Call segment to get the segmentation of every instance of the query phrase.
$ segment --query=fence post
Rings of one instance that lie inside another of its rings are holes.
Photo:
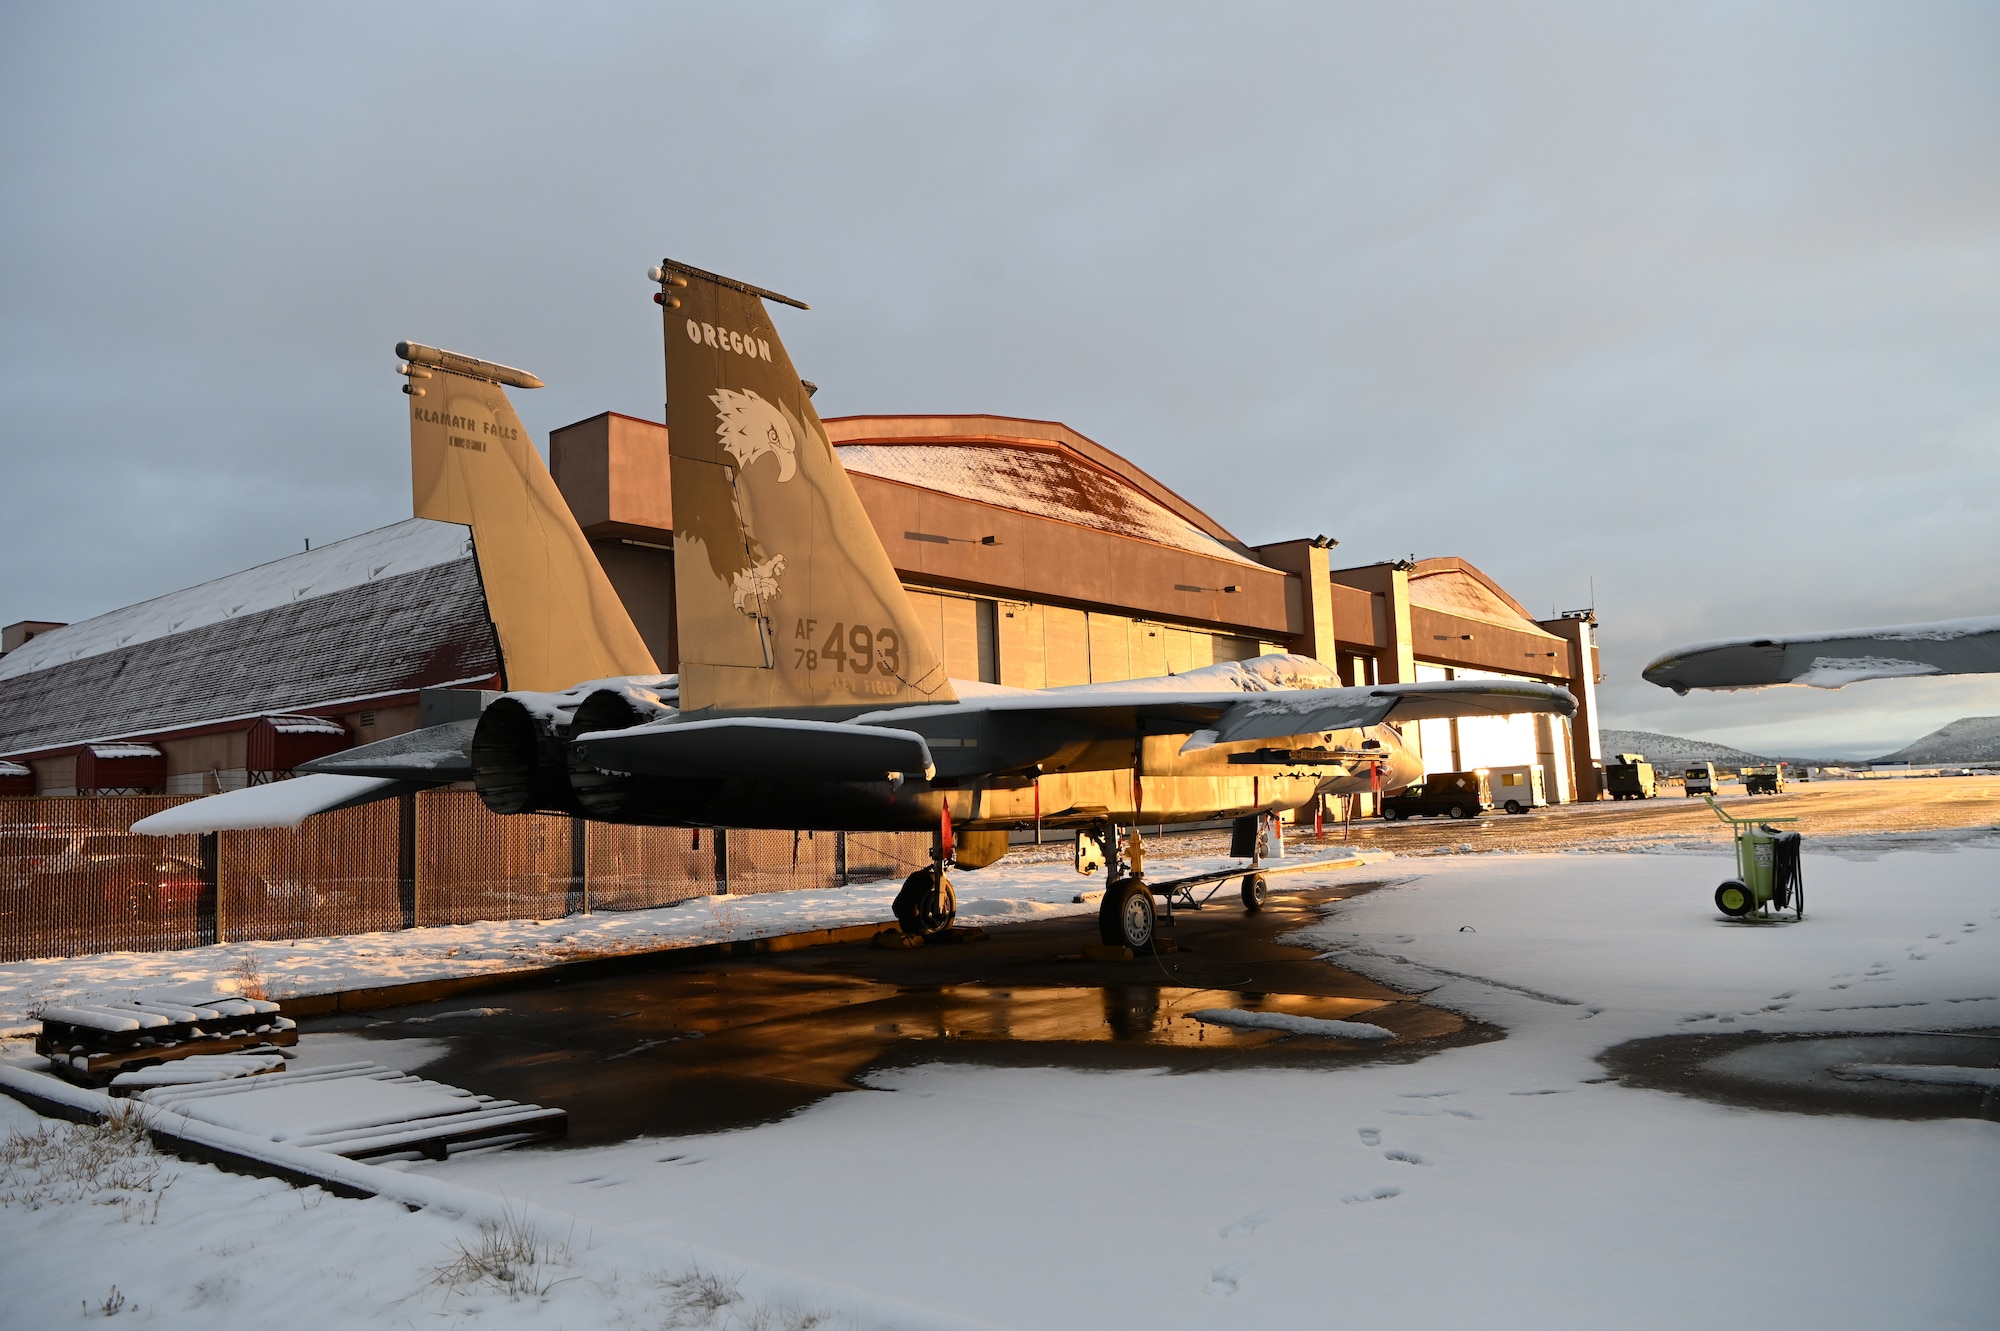
[[[407,793],[398,797],[399,815],[398,842],[398,894],[402,920],[401,927],[408,929],[416,927],[417,909],[417,807],[415,793]]]
[[[588,819],[573,815],[570,820],[570,883],[565,906],[565,914],[590,913],[588,882]]]
[[[713,841],[716,889],[716,895],[728,895],[729,888],[728,834],[726,829],[718,827],[714,829]]]
[[[196,910],[197,945],[212,945],[221,942],[219,902],[219,833],[209,832],[198,835],[198,859],[201,887]]]
[[[839,830],[836,834],[835,863],[835,870],[839,885],[845,887],[849,885],[847,847],[847,833]]]

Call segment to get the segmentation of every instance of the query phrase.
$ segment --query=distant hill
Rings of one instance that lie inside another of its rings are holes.
[[[2000,716],[1959,718],[1878,761],[1905,761],[1915,764],[1944,764],[2000,761]]]
[[[1602,729],[1599,737],[1607,762],[1617,753],[1640,753],[1657,769],[1671,773],[1687,765],[1705,761],[1732,768],[1747,765],[1768,765],[1774,760],[1718,743],[1642,731]]]

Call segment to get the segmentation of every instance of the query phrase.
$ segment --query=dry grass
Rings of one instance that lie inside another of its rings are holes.
[[[696,1264],[687,1274],[662,1280],[668,1296],[666,1328],[713,1327],[717,1316],[725,1310],[741,1302],[740,1277],[707,1270]]]
[[[236,982],[241,996],[255,1000],[261,1000],[267,997],[266,977],[255,953],[246,951],[236,955],[229,974]]]
[[[45,1121],[30,1133],[11,1132],[0,1143],[0,1204],[33,1210],[54,1205],[79,1202],[117,1206],[124,1218],[149,1223],[157,1219],[160,1202],[171,1179],[161,1183],[162,1161],[152,1147],[139,1106],[119,1105],[103,1123],[70,1124]]]
[[[743,915],[732,897],[725,895],[705,898],[712,920],[705,932],[725,942],[739,932],[743,923]]]
[[[571,1255],[567,1243],[543,1240],[530,1219],[509,1209],[501,1222],[482,1222],[479,1239],[471,1245],[456,1243],[456,1255],[435,1269],[434,1281],[454,1291],[490,1285],[513,1299],[540,1296],[569,1276],[562,1274],[570,1267]]]
[[[702,1328],[711,1331],[832,1331],[836,1321],[832,1314],[821,1310],[746,1302],[740,1288],[741,1277],[704,1269],[697,1264],[683,1275],[660,1279],[667,1294],[665,1329]]]

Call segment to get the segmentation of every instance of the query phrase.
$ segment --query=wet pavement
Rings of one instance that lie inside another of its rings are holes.
[[[373,1042],[418,1039],[443,1043],[443,1054],[421,1065],[424,1076],[495,1096],[568,1109],[572,1145],[745,1127],[783,1117],[832,1094],[860,1089],[869,1071],[935,1061],[1087,1068],[1161,1068],[1173,1071],[1413,1059],[1446,1047],[1497,1038],[1499,1032],[1337,968],[1277,939],[1370,884],[1344,884],[1337,890],[1301,884],[1253,916],[1232,901],[1176,915],[1173,952],[1126,962],[1089,962],[1078,955],[1097,939],[1094,916],[1008,926],[979,941],[899,951],[849,944],[736,961],[674,965],[669,953],[619,976],[483,992],[474,1008],[465,999],[301,1023],[309,1047],[314,1033],[347,1032]],[[1213,1006],[1368,1022],[1397,1032],[1395,1041],[1354,1041],[1207,1025],[1189,1014]]]
[[[1973,1031],[1845,1034],[1740,1032],[1726,1035],[1663,1036],[1632,1041],[1605,1051],[1598,1060],[1625,1085],[1672,1091],[1750,1108],[1905,1119],[1968,1117],[2000,1121],[2000,1090],[1976,1086],[1928,1083],[1857,1074],[1856,1067],[1895,1067],[1993,1069],[2000,1066],[2000,1030],[1987,1028]]]
[[[1317,887],[1304,875],[1281,881],[1265,912],[1248,916],[1226,891],[1201,912],[1179,912],[1171,934],[1180,951],[1121,964],[1071,960],[1097,939],[1093,916],[1005,926],[983,941],[894,952],[853,944],[698,965],[661,953],[605,979],[538,983],[440,1003],[302,1022],[305,1034],[345,1031],[368,1041],[440,1041],[442,1056],[422,1062],[423,1075],[491,1095],[567,1108],[576,1145],[745,1127],[783,1117],[830,1095],[862,1088],[873,1070],[930,1061],[1087,1068],[1209,1069],[1415,1059],[1449,1046],[1500,1038],[1501,1033],[1334,967],[1277,940],[1333,902],[1377,884]],[[1732,1035],[1642,1040],[1604,1054],[1607,1068],[1628,1082],[1757,1107],[1918,1117],[1990,1113],[1997,1097],[1964,1088],[1842,1078],[1830,1069],[1839,1062],[1952,1061],[1925,1046],[1861,1057],[1833,1043],[1798,1049],[1799,1041],[1877,1038]],[[1551,851],[1663,841],[1710,841],[1726,856],[1728,833],[1704,803],[1669,794],[1652,800],[1565,806],[1516,815],[1327,826],[1327,841],[1395,851]],[[1809,839],[1991,828],[2000,820],[2000,779],[1979,777],[1811,783],[1779,797],[1724,796],[1732,814],[1796,815]],[[1205,1025],[1188,1015],[1204,1007],[1232,1007],[1374,1023],[1398,1032],[1396,1041],[1365,1043]],[[1201,855],[1226,851],[1227,833],[1192,833],[1151,840],[1157,856]],[[1022,861],[1068,854],[1053,844],[1016,852]]]

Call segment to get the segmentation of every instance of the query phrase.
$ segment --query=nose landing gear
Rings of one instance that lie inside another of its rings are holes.
[[[1157,915],[1153,891],[1143,877],[1143,853],[1135,828],[1129,872],[1122,855],[1115,825],[1106,824],[1103,831],[1107,888],[1100,904],[1099,921],[1100,940],[1105,946],[1130,948],[1135,954],[1146,951],[1153,946],[1157,925]]]

